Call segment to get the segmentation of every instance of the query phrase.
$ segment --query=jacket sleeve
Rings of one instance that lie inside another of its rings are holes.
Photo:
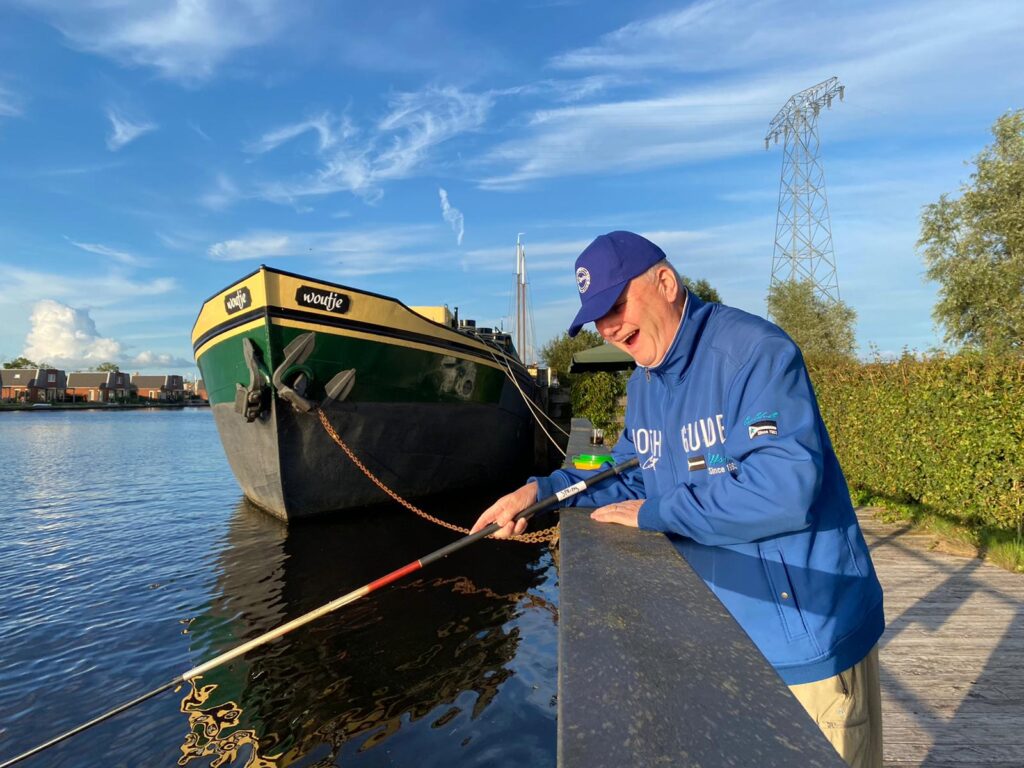
[[[644,487],[641,469],[635,467],[623,473],[562,502],[562,507],[597,507],[616,502],[644,498]],[[534,477],[529,479],[538,483],[538,500],[545,498],[607,468],[607,464],[596,470],[559,469],[546,477]],[[636,456],[636,452],[627,427],[621,434],[612,451],[613,464],[617,465]]]
[[[762,341],[732,379],[725,403],[726,442],[721,446],[725,454],[716,458],[716,467],[726,469],[719,477],[708,477],[705,484],[682,483],[666,495],[646,500],[639,511],[640,528],[680,534],[707,545],[733,544],[753,541],[806,528],[811,522],[810,512],[821,485],[823,468],[822,426],[813,390],[798,348],[788,337],[774,336]]]

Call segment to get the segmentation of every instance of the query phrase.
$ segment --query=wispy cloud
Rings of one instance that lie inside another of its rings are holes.
[[[380,199],[383,182],[411,177],[428,166],[437,147],[455,136],[480,129],[486,120],[493,103],[493,95],[466,92],[453,87],[432,87],[418,92],[394,94],[390,99],[388,112],[370,129],[359,129],[345,118],[332,118],[327,115],[278,128],[266,134],[250,146],[250,151],[268,152],[312,129],[320,136],[316,154],[318,166],[314,171],[296,179],[264,183],[258,187],[258,195],[270,201],[292,203],[298,198],[325,195],[343,191],[354,193],[368,200]]]
[[[350,277],[408,271],[436,266],[436,255],[424,248],[424,243],[437,238],[438,226],[408,226],[361,230],[342,230],[329,232],[271,231],[253,232],[237,238],[220,241],[209,246],[207,252],[211,259],[222,261],[256,261],[268,259],[295,257],[317,258],[335,274]]]
[[[21,99],[12,91],[7,88],[2,84],[0,84],[0,117],[16,117],[22,115]]]
[[[450,225],[457,238],[457,244],[461,246],[464,234],[464,215],[450,204],[447,191],[442,188],[438,189],[442,214],[443,219]]]
[[[102,244],[77,242],[65,236],[66,240],[79,249],[110,259],[127,266],[137,267],[148,266],[151,262],[151,260],[137,256],[128,252],[109,247]]]
[[[108,108],[107,116],[111,123],[112,131],[107,140],[107,147],[112,151],[117,151],[146,133],[153,131],[157,128],[156,124],[143,121],[134,121],[128,118],[113,108]]]
[[[629,99],[615,100],[599,90],[573,106],[532,111],[519,135],[492,148],[480,160],[483,188],[517,188],[537,179],[585,174],[625,173],[724,158],[756,152],[770,119],[790,95],[835,74],[848,86],[847,104],[829,114],[827,135],[834,141],[911,130],[908,112],[959,125],[981,105],[999,115],[1024,87],[1024,52],[1014,32],[1024,24],[1024,5],[988,0],[969,5],[912,0],[898,4],[874,2],[814,13],[784,0],[706,0],[684,8],[630,23],[602,37],[596,44],[558,54],[548,62],[554,69],[590,78],[615,77],[635,81]],[[991,78],[993,67],[1006,77]]]
[[[336,120],[327,112],[313,118],[281,127],[266,133],[247,147],[247,151],[257,154],[268,152],[289,141],[311,131],[318,135],[318,149],[322,152],[328,150],[336,144],[339,139],[345,139],[354,134],[355,129],[348,117],[344,116]]]
[[[757,129],[764,120],[765,104],[771,104],[774,91],[770,86],[753,84],[732,88],[703,88],[646,99],[567,107],[534,112],[523,132],[523,136],[498,145],[484,159],[484,163],[513,166],[511,171],[486,177],[481,182],[482,187],[496,189],[521,187],[525,182],[546,177],[609,172],[628,172],[755,151],[757,147]]]
[[[66,272],[45,272],[29,270],[7,264],[4,268],[6,290],[0,292],[0,304],[17,304],[51,298],[55,298],[71,304],[95,307],[110,305],[125,299],[162,295],[174,290],[178,285],[174,278],[160,277],[147,281],[132,280],[116,269],[103,274],[71,275]]]
[[[243,196],[237,186],[230,177],[223,173],[218,173],[214,183],[214,187],[200,197],[200,203],[209,209],[218,211],[226,209]]]
[[[155,68],[163,76],[183,82],[197,82],[209,78],[223,62],[236,52],[264,43],[286,28],[294,13],[292,6],[276,0],[172,0],[77,0],[71,4],[64,0],[34,0],[24,3],[29,9],[42,15],[77,48],[114,59],[125,64]]]

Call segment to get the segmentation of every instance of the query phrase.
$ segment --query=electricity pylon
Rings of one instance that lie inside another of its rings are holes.
[[[773,139],[776,144],[782,136],[784,146],[770,287],[789,280],[812,281],[818,297],[830,302],[839,301],[839,294],[823,166],[819,154],[820,144],[817,129],[817,120],[822,107],[830,108],[835,95],[842,101],[845,89],[835,76],[793,95],[771,121],[765,139],[766,151]]]

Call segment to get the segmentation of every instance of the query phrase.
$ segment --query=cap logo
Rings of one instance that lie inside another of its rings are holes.
[[[576,278],[579,290],[581,294],[585,293],[591,285],[591,277],[589,271],[584,267],[579,267],[576,272]]]

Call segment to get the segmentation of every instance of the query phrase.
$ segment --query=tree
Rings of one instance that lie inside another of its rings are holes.
[[[574,376],[570,393],[574,416],[588,419],[596,429],[609,430],[619,422],[621,413],[619,401],[626,393],[628,374],[621,372],[592,372]]]
[[[768,292],[768,312],[777,324],[791,336],[805,355],[838,355],[853,357],[856,345],[854,330],[856,312],[842,301],[830,302],[818,296],[812,281],[790,281],[773,283]]]
[[[702,278],[695,281],[684,275],[680,275],[682,281],[686,288],[703,301],[708,302],[721,303],[721,297],[715,288],[711,286],[709,282]]]
[[[20,356],[2,364],[4,369],[33,369],[41,367],[34,362],[24,356]]]
[[[95,371],[100,372],[118,372],[120,371],[119,367],[116,363],[110,362],[104,362],[95,367]]]
[[[572,378],[569,374],[569,366],[575,353],[598,346],[603,343],[603,339],[597,332],[582,329],[576,337],[571,339],[566,331],[543,346],[540,352],[540,356],[556,376],[562,385],[567,386],[571,383]]]
[[[976,157],[970,183],[961,185],[961,198],[954,200],[944,193],[936,203],[925,206],[921,219],[921,233],[918,244],[927,267],[927,278],[939,282],[939,299],[933,310],[933,319],[944,327],[946,342],[993,351],[1024,351],[1024,200],[1024,110],[1016,110],[999,117],[991,130],[996,140]]]

